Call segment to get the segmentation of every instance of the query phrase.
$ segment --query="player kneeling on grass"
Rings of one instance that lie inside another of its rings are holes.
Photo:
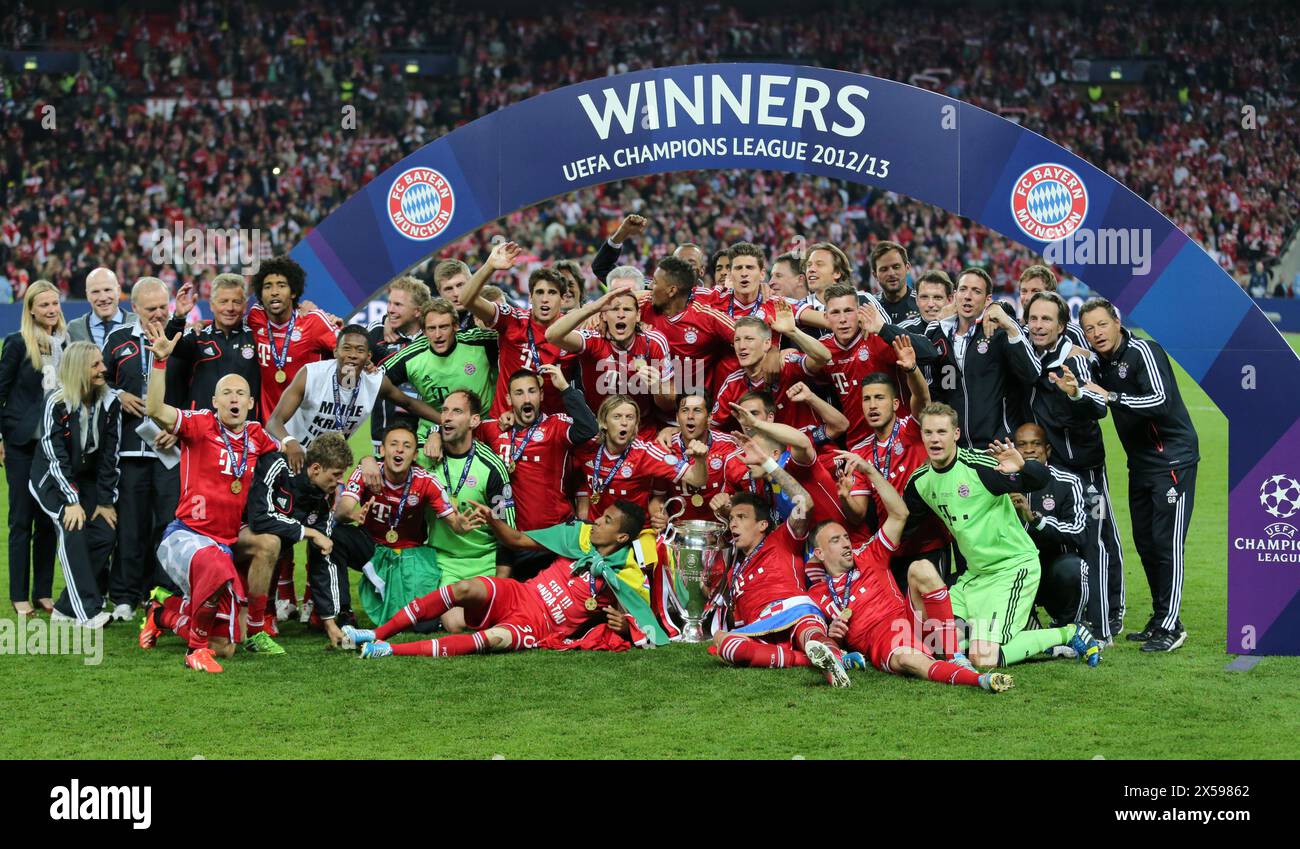
[[[714,624],[713,646],[708,650],[730,665],[757,667],[816,666],[834,688],[851,686],[843,654],[828,635],[820,609],[805,591],[803,553],[807,530],[807,506],[811,500],[807,492],[769,456],[760,467],[772,487],[779,487],[789,495],[794,505],[786,521],[777,525],[772,520],[772,505],[763,496],[743,491],[732,498],[728,524],[735,544],[734,558],[724,586],[704,613]]]
[[[439,521],[445,521],[458,535],[467,533],[482,525],[477,516],[457,513],[445,488],[433,474],[415,464],[418,448],[416,433],[411,425],[399,422],[387,428],[381,438],[381,490],[362,503],[368,492],[360,465],[352,474],[334,507],[335,519],[350,521],[363,527],[374,543],[373,558],[361,568],[368,580],[360,586],[361,603],[372,621],[386,621],[398,613],[405,601],[435,592],[442,583],[435,550],[426,544],[428,533],[426,510]],[[341,644],[347,648],[353,647],[344,639]]]
[[[958,448],[957,411],[944,403],[931,403],[918,415],[928,460],[909,477],[904,496],[909,512],[920,514],[936,513],[948,528],[969,566],[949,592],[953,613],[967,623],[970,637],[968,654],[976,666],[987,667],[1012,665],[1065,644],[1092,667],[1101,661],[1100,645],[1081,622],[1057,628],[1026,630],[1040,578],[1039,551],[1023,526],[1009,495],[1013,492],[1030,492],[1043,488],[1052,479],[1046,467],[1034,460],[1026,460],[1010,442],[994,441],[986,452]]]
[[[668,641],[650,608],[639,570],[628,566],[631,545],[643,531],[647,517],[643,508],[621,499],[612,503],[594,523],[574,521],[524,533],[512,528],[479,504],[480,512],[504,544],[521,549],[548,550],[558,555],[553,564],[527,583],[485,576],[461,581],[411,602],[398,615],[373,631],[344,628],[345,635],[362,645],[361,657],[374,658],[395,654],[441,657],[496,651],[516,651],[537,648],[593,648],[614,649]],[[438,639],[389,645],[388,638],[420,621],[433,620],[457,605],[464,610],[465,624],[476,633],[456,634]],[[629,569],[637,573],[630,579],[619,573]]]
[[[995,672],[980,674],[959,653],[951,660],[939,660],[922,644],[915,613],[892,575],[890,561],[909,514],[903,500],[872,464],[867,464],[866,475],[886,508],[887,517],[869,543],[855,553],[847,530],[837,521],[823,521],[813,530],[814,556],[826,566],[826,579],[809,591],[827,616],[832,618],[829,635],[851,651],[859,652],[881,671],[918,677],[942,683],[976,686],[998,693],[1013,687],[1012,676]],[[943,585],[934,565],[919,559],[910,567],[918,582]],[[950,630],[953,613],[945,598],[935,611],[928,602],[926,614],[946,620],[940,631]]]

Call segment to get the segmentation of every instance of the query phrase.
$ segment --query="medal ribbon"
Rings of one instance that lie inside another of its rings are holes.
[[[541,363],[540,355],[536,344],[532,318],[530,316],[526,328],[526,332],[529,351],[529,356],[530,368],[535,371],[539,370]]]
[[[601,482],[602,466],[601,458],[607,453],[603,442],[599,447],[593,463],[593,495],[598,496],[602,495],[608,487],[628,456],[635,443],[634,437],[615,462],[608,475]]]
[[[337,365],[332,380],[333,397],[335,406],[334,417],[334,429],[338,431],[344,431],[347,411],[351,410],[357,399],[361,387],[362,377],[359,369],[356,378],[356,382],[351,392],[347,405],[343,408],[340,392],[339,368]]]
[[[733,567],[728,589],[729,589],[728,600],[734,599],[737,593],[739,581],[743,574],[745,569],[757,554],[766,542],[767,536],[766,534],[759,542],[745,557],[742,561]]]
[[[267,328],[272,357],[277,369],[283,371],[287,362],[287,357],[292,338],[292,334],[295,328],[297,311],[296,307],[291,313],[290,319],[285,329],[283,351],[277,351],[273,329],[268,318],[268,324]]]
[[[232,470],[236,481],[241,481],[247,468],[249,451],[247,427],[243,433],[242,445],[243,451],[237,460],[233,445],[227,435],[225,425],[219,425],[219,429],[228,454],[231,459]]]
[[[846,573],[843,598],[841,598],[835,588],[835,579],[828,573],[825,578],[830,595],[841,613],[846,609],[849,602],[850,592],[851,585],[857,576],[858,571],[855,566]]]
[[[407,498],[414,479],[414,469],[408,469],[408,475],[402,490],[401,497],[393,512],[395,517],[387,523],[390,530],[395,532],[397,527],[403,517],[407,503]]]
[[[469,471],[476,457],[476,446],[471,443],[471,449],[465,460],[461,474],[455,489],[449,492],[454,503],[467,479]],[[445,450],[441,461],[447,488],[451,488],[451,476]]]
[[[763,303],[763,296],[761,290],[757,294],[755,302],[749,307],[749,311],[745,315],[754,316],[761,308]],[[735,319],[736,301],[734,293],[733,294],[728,309],[728,316]]]
[[[517,463],[522,456],[535,432],[542,421],[540,414],[538,420],[531,426],[525,435],[518,449],[515,448],[515,437],[517,430],[513,425],[510,430],[510,442],[511,464]]]
[[[873,465],[886,479],[888,478],[887,469],[890,461],[891,449],[900,431],[900,423],[896,417],[890,437],[885,446],[883,462],[884,467],[878,458],[876,448],[879,441],[878,436],[873,443],[871,448],[872,452],[871,460]]]

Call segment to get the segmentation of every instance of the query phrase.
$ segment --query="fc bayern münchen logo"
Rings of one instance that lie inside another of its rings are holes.
[[[432,239],[445,230],[454,215],[454,194],[450,183],[439,171],[425,167],[417,167],[406,170],[395,179],[388,193],[388,212],[392,225],[406,237],[421,241]]]
[[[1052,242],[1068,237],[1082,225],[1088,209],[1088,197],[1085,185],[1074,171],[1058,164],[1045,163],[1028,168],[1014,183],[1010,200],[1012,216],[1019,227],[1026,235],[1039,241]]]

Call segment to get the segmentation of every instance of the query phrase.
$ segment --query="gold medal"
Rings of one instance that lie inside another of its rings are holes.
[[[698,493],[692,495],[691,500],[691,504],[696,507],[701,507],[704,503],[704,499],[702,495]]]
[[[601,493],[594,493],[590,499],[590,503],[593,508],[598,505],[601,499]]]
[[[845,609],[841,612],[840,617],[842,620],[846,621],[850,619],[852,615],[852,611],[851,608],[845,607]]]
[[[646,365],[646,361],[640,358],[635,358],[631,363],[631,368],[633,372],[639,371],[640,369]]]
[[[230,485],[230,491],[235,494],[239,494],[242,489],[242,483],[238,480],[234,480]]]
[[[588,597],[584,603],[585,609],[590,612],[597,610],[597,600],[593,597]]]
[[[513,474],[516,468],[516,464],[513,460],[508,463],[508,473]]]
[[[274,377],[275,381],[282,384],[286,382],[287,377],[286,373],[282,368],[276,371]]]
[[[399,534],[395,529],[391,529],[385,534],[385,539],[388,543],[392,543],[397,542],[399,538]]]

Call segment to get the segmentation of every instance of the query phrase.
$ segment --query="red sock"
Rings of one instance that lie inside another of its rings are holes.
[[[265,627],[265,613],[268,602],[268,595],[253,595],[249,600],[246,626],[248,635],[252,635],[263,631]]]
[[[289,555],[280,559],[277,563],[277,595],[278,599],[296,603],[294,584],[294,560],[291,552]]]
[[[410,655],[440,657],[448,657],[487,652],[487,642],[481,631],[470,634],[458,634],[432,640],[396,644],[392,646],[394,655]]]
[[[731,665],[739,667],[754,667],[785,668],[811,665],[806,655],[802,652],[778,645],[766,643],[744,636],[733,635],[726,638],[716,654]]]
[[[953,685],[979,686],[979,673],[956,664],[941,660],[935,660],[930,666],[927,672],[927,676],[931,681]]]
[[[171,595],[162,604],[162,610],[156,614],[157,621],[164,628],[176,633],[181,615],[183,603],[183,598],[179,595]]]
[[[189,620],[187,643],[191,649],[207,648],[209,635],[215,624],[218,608],[218,597],[225,589],[214,595],[195,609],[193,616]]]
[[[375,639],[381,641],[387,641],[391,636],[420,621],[435,619],[457,605],[449,585],[410,602],[389,621],[375,629]]]
[[[793,645],[802,649],[810,639],[816,640],[834,648],[838,648],[837,644],[830,638],[821,621],[810,617],[801,620],[794,626],[792,640]]]
[[[925,615],[922,630],[922,641],[925,646],[934,646],[933,650],[945,657],[950,657],[957,653],[959,649],[957,630],[947,586],[921,595]],[[938,634],[938,640],[931,643],[931,634]]]

